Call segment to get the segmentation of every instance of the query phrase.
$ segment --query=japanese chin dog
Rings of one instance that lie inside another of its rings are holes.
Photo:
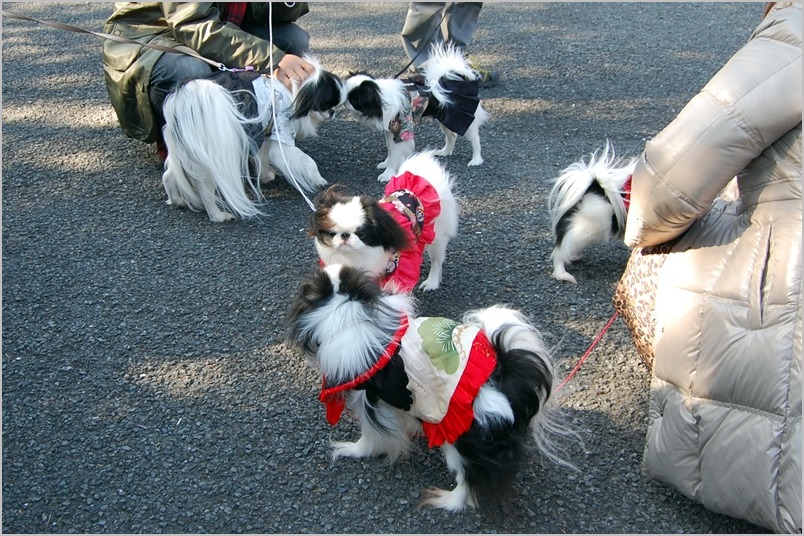
[[[313,192],[326,184],[314,160],[295,145],[296,140],[316,136],[318,125],[334,115],[334,109],[345,101],[345,93],[341,79],[322,68],[314,58],[306,56],[306,60],[314,66],[314,73],[290,91],[275,78],[253,72],[218,72],[206,78],[189,80],[181,84],[164,100],[163,111],[166,123],[163,132],[168,153],[162,178],[169,204],[194,210],[205,210],[210,220],[216,222],[252,217],[262,214],[258,204],[261,197],[259,182],[271,181],[277,172],[303,193]]]
[[[288,314],[288,339],[324,374],[320,400],[325,404],[327,421],[334,427],[346,406],[361,426],[361,437],[355,442],[334,442],[333,458],[383,456],[392,463],[410,451],[411,435],[423,434],[431,448],[439,446],[458,485],[451,491],[433,488],[425,492],[422,505],[456,511],[471,507],[501,506],[525,457],[524,443],[532,436],[539,451],[551,460],[572,467],[557,455],[555,439],[571,430],[563,425],[550,399],[555,381],[550,356],[537,329],[517,311],[497,305],[467,313],[460,322],[440,317],[416,317],[412,296],[383,291],[373,276],[355,268],[334,264],[317,271],[302,282]]]
[[[479,128],[488,118],[487,112],[483,109],[478,94],[479,73],[471,68],[463,52],[452,45],[434,44],[430,58],[421,68],[422,73],[410,79],[377,79],[366,73],[354,73],[345,80],[347,96],[345,106],[358,122],[384,134],[388,152],[386,160],[376,167],[386,170],[377,178],[384,183],[398,172],[400,164],[415,151],[414,129],[423,116],[432,116],[438,121],[445,138],[445,146],[434,154],[441,156],[452,155],[458,135],[464,136],[470,141],[472,148],[472,158],[467,165],[477,166],[483,163],[480,144]]]
[[[606,243],[614,237],[623,237],[630,199],[631,178],[636,162],[636,158],[628,159],[616,158],[612,147],[608,141],[603,152],[594,152],[587,163],[583,159],[568,166],[554,182],[548,198],[548,211],[551,219],[553,236],[555,245],[552,251],[553,269],[552,278],[577,283],[575,277],[566,271],[566,264],[579,259],[583,250],[592,245]]]
[[[317,196],[314,201],[315,208],[308,221],[307,234],[313,238],[322,265],[341,264],[364,270],[378,278],[385,289],[406,293],[412,292],[419,280],[425,250],[430,258],[430,269],[427,279],[419,285],[422,290],[435,290],[440,286],[447,245],[458,231],[458,204],[453,192],[453,179],[431,151],[413,154],[399,166],[398,174],[386,184],[382,198],[348,195],[335,185]]]

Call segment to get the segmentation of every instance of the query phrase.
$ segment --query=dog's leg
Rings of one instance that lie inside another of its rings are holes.
[[[454,445],[444,444],[441,448],[444,455],[448,468],[455,474],[457,483],[456,487],[451,491],[435,488],[430,488],[424,492],[425,498],[421,501],[421,506],[427,506],[444,509],[453,512],[462,511],[466,506],[477,507],[477,503],[472,495],[471,490],[466,482],[463,458]]]
[[[472,148],[472,159],[469,161],[468,166],[480,166],[484,161],[481,155],[481,150],[479,130],[479,125],[480,121],[475,120],[466,132],[465,137],[471,144]]]
[[[456,199],[450,190],[441,192],[441,212],[437,217],[434,224],[435,232],[435,240],[425,248],[430,260],[430,269],[427,279],[418,287],[425,291],[431,291],[439,288],[442,277],[442,269],[446,256],[446,252],[449,241],[457,235],[458,229],[458,207]]]
[[[260,150],[260,157],[263,163],[263,167],[266,167],[266,163],[279,172],[291,186],[299,188],[306,193],[311,193],[326,185],[327,181],[322,177],[314,160],[299,148],[282,143],[276,140],[267,139]]]
[[[380,182],[388,182],[392,177],[396,175],[401,165],[415,150],[415,141],[411,139],[397,143],[393,143],[393,134],[386,132],[386,139],[388,146],[389,153],[386,161],[387,166],[384,172],[377,177]]]
[[[179,186],[179,179],[177,176],[176,164],[172,161],[169,155],[165,165],[165,170],[162,176],[162,181],[168,198],[167,200],[167,204],[182,208],[188,206],[181,194]]]
[[[457,138],[457,134],[453,132],[440,123],[439,124],[440,128],[445,137],[445,145],[441,150],[434,152],[435,155],[440,156],[451,156],[453,153]]]
[[[214,183],[211,181],[202,180],[197,182],[199,193],[201,200],[211,222],[222,222],[235,219],[234,214],[220,209],[219,203],[220,201]]]
[[[349,395],[348,405],[350,410],[361,424],[361,436],[357,442],[333,442],[333,461],[343,457],[358,458],[385,455],[388,462],[392,463],[407,453],[410,447],[409,431],[413,428],[412,418],[402,411],[381,401],[375,406],[368,401],[363,391],[352,391]]]
[[[443,263],[445,259],[448,242],[450,237],[443,237],[437,234],[435,240],[425,248],[430,259],[430,269],[427,279],[420,284],[420,289],[426,291],[433,291],[439,288],[442,277],[442,273]]]
[[[388,168],[389,162],[391,159],[391,155],[395,144],[393,140],[393,134],[388,131],[384,131],[384,138],[386,145],[387,151],[387,155],[385,160],[377,165],[377,169],[384,170]]]
[[[566,271],[565,266],[565,261],[558,247],[553,251],[553,259],[554,269],[552,275],[553,278],[569,282],[577,285],[577,281],[575,277]]]
[[[261,153],[261,165],[259,179],[259,183],[263,185],[268,183],[274,180],[277,175],[277,171],[267,160],[262,158],[263,155]]]

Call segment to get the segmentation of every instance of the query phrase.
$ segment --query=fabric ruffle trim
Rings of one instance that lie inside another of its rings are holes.
[[[381,280],[384,287],[390,287],[396,292],[407,293],[412,292],[420,278],[424,247],[432,242],[435,238],[434,222],[441,212],[440,196],[433,186],[423,178],[410,172],[405,172],[400,175],[393,177],[386,186],[384,192],[386,196],[401,190],[408,190],[416,196],[422,208],[424,215],[424,220],[419,237],[415,236],[411,228],[412,224],[408,218],[397,210],[392,203],[383,202],[379,205],[389,212],[408,234],[412,247],[399,252],[399,262],[395,271]]]
[[[450,400],[446,416],[438,423],[422,422],[422,427],[430,448],[438,447],[446,443],[452,444],[469,429],[474,419],[473,404],[481,386],[486,382],[495,368],[497,363],[496,352],[484,332],[480,331],[473,341],[468,362],[458,385]]]

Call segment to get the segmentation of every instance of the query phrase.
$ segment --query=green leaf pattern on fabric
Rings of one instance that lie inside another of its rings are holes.
[[[422,339],[422,347],[429,356],[434,367],[449,374],[454,374],[458,369],[460,362],[460,357],[453,340],[453,332],[458,325],[455,321],[446,318],[434,317],[426,320],[419,326],[418,333]]]

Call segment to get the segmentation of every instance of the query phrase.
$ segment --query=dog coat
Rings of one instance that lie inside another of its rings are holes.
[[[439,317],[404,318],[402,324],[383,354],[371,369],[354,380],[337,386],[329,386],[324,377],[320,400],[326,404],[328,422],[334,426],[338,421],[345,405],[344,392],[351,389],[365,389],[371,402],[380,399],[411,414],[422,421],[422,428],[431,448],[454,442],[469,429],[474,419],[473,404],[481,386],[486,382],[496,367],[496,353],[487,336],[476,326],[458,323],[450,319]]]
[[[480,102],[479,93],[479,82],[475,80],[455,80],[443,77],[439,82],[451,101],[447,104],[442,103],[432,97],[431,89],[425,85],[423,76],[417,75],[411,78],[402,80],[409,95],[409,102],[389,124],[389,131],[394,135],[394,143],[414,139],[414,129],[422,117],[432,116],[451,131],[463,136],[475,119],[475,114]]]
[[[389,180],[384,191],[385,197],[379,202],[380,206],[391,214],[407,233],[412,247],[395,253],[387,268],[381,282],[383,288],[391,288],[397,292],[410,293],[419,281],[425,247],[435,239],[434,221],[441,211],[440,198],[434,187],[422,177],[409,172],[405,172]]]

